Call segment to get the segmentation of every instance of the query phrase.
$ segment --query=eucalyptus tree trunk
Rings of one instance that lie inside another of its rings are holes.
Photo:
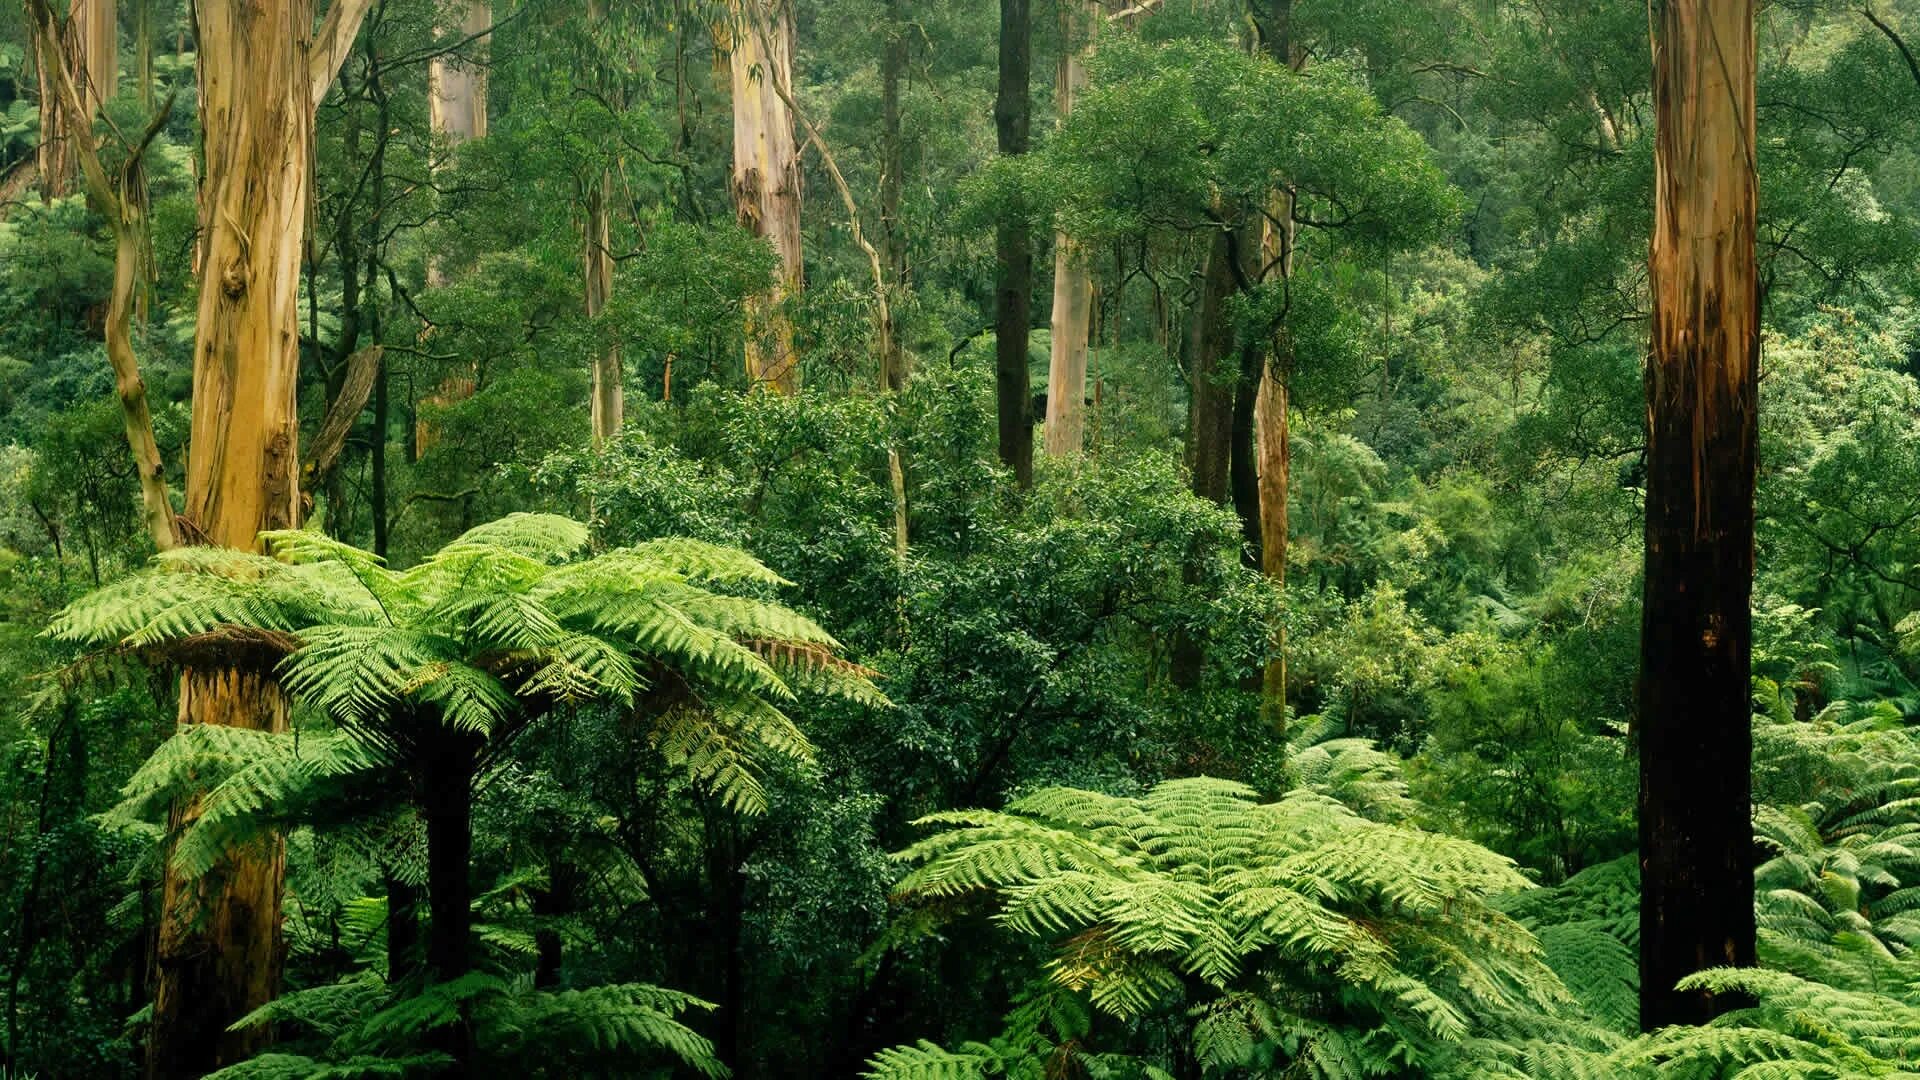
[[[1084,448],[1086,387],[1093,289],[1087,259],[1077,243],[1065,233],[1056,230],[1049,372],[1044,447],[1050,458],[1079,453]],[[1100,15],[1091,0],[1062,5],[1060,14],[1063,44],[1056,75],[1057,120],[1064,123],[1087,82],[1086,63]]]
[[[450,148],[487,135],[487,70],[483,64],[464,59],[455,51],[433,58],[429,67],[429,114],[432,131]],[[458,17],[454,30],[462,38],[474,38],[474,49],[484,49],[485,33],[492,24],[491,6],[486,0],[456,0],[454,12]],[[438,257],[429,255],[426,281],[431,288],[446,285],[445,267]]]
[[[76,93],[80,107],[77,112],[63,99],[53,70],[43,61],[38,67],[40,139],[38,150],[38,167],[44,199],[57,198],[72,193],[80,164],[79,139],[91,137],[86,132],[102,105],[113,96],[118,74],[117,10],[115,0],[74,0],[67,19],[58,29],[66,74]]]
[[[370,0],[335,0],[317,34],[305,0],[262,7],[247,0],[201,0],[195,5],[204,160],[200,191],[203,238],[185,516],[195,540],[250,550],[263,529],[292,527],[298,520],[298,287],[310,181],[313,112],[349,49]],[[281,963],[280,917],[284,859],[279,841],[227,854],[207,877],[190,883],[168,869],[157,953],[158,983],[147,1066],[150,1077],[194,1077],[253,1054],[270,1033],[257,1029],[229,1033],[227,1025],[275,995]],[[285,730],[288,710],[283,691],[265,671],[210,665],[184,674],[179,720],[269,731]],[[173,826],[182,827],[198,813],[197,798],[175,808]]]
[[[487,78],[485,65],[464,59],[457,53],[451,52],[434,58],[429,67],[429,99],[430,121],[433,131],[455,146],[472,139],[485,137],[487,130]],[[454,11],[458,16],[455,32],[463,39],[472,38],[475,48],[484,48],[485,34],[493,23],[489,0],[455,0]]]
[[[1753,0],[1663,0],[1652,5],[1655,132],[1654,221],[1650,248],[1651,346],[1646,373],[1647,419],[1644,600],[1637,728],[1640,760],[1641,928],[1641,1027],[1702,1022],[1733,1003],[1675,989],[1678,979],[1707,967],[1751,965],[1755,960],[1753,849],[1750,819],[1751,718],[1750,669],[1757,385],[1759,359],[1755,147],[1755,8]]]
[[[738,219],[753,235],[771,242],[778,260],[774,282],[768,290],[749,298],[747,305],[745,353],[746,375],[752,385],[788,395],[798,388],[800,373],[786,301],[800,293],[804,278],[800,220],[802,176],[790,105],[794,27],[790,0],[729,0],[733,138],[732,191]]]
[[[1290,487],[1289,385],[1295,361],[1291,332],[1284,325],[1275,329],[1271,353],[1258,376],[1254,417],[1258,463],[1258,501],[1260,569],[1285,595]],[[1284,186],[1269,193],[1261,240],[1262,277],[1278,276],[1283,288],[1290,288],[1296,247],[1295,192]],[[1287,639],[1284,612],[1273,629],[1274,655],[1264,667],[1262,678],[1262,718],[1284,743],[1286,736]],[[1270,0],[1261,29],[1264,47],[1273,62],[1293,69],[1301,60],[1292,32],[1292,0]]]
[[[28,0],[27,9],[41,73],[60,113],[86,117],[70,131],[71,150],[95,208],[109,220],[115,240],[114,270],[104,330],[106,352],[114,374],[124,429],[141,487],[143,517],[156,550],[166,551],[176,543],[175,522],[162,459],[156,443],[146,390],[132,342],[132,316],[148,244],[146,185],[142,162],[145,149],[164,122],[171,105],[153,118],[137,144],[130,148],[115,174],[109,175],[103,165],[92,131],[91,112],[71,72],[77,67],[68,48],[71,38],[64,36],[46,0]]]
[[[1016,215],[1003,214],[996,231],[997,282],[996,293],[996,385],[999,459],[1014,470],[1017,486],[1024,490],[1032,483],[1032,403],[1027,361],[1032,297],[1032,245],[1026,222]],[[998,55],[998,85],[995,109],[998,151],[1003,155],[1026,154],[1030,139],[1031,96],[1030,92],[1031,50],[1030,0],[1000,0],[1000,31]]]
[[[608,197],[611,187],[611,174],[603,169],[590,183],[587,190],[584,255],[585,314],[592,320],[602,314],[612,295],[613,265]],[[617,344],[596,345],[592,366],[590,410],[593,442],[597,447],[617,436],[623,422],[623,371],[621,350]]]
[[[284,842],[276,836],[241,853],[232,853],[202,879],[185,880],[169,866],[164,877],[156,953],[157,978],[147,1062],[148,1076],[163,1080],[188,1080],[255,1055],[269,1043],[271,1032],[263,1026],[228,1032],[228,1025],[277,995],[282,966],[281,918]],[[269,671],[213,667],[188,669],[182,676],[179,723],[216,723],[274,732],[287,730],[289,703]],[[195,798],[176,805],[169,816],[169,836],[176,835],[200,815],[199,801]]]
[[[1230,500],[1230,464],[1235,388],[1240,380],[1237,367],[1230,365],[1235,337],[1228,305],[1237,288],[1232,261],[1235,257],[1233,236],[1226,225],[1214,230],[1205,260],[1200,290],[1190,328],[1189,351],[1189,426],[1187,451],[1193,493],[1222,505]]]

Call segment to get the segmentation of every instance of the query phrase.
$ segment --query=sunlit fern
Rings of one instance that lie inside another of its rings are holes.
[[[371,554],[310,531],[263,533],[269,556],[216,548],[182,548],[160,554],[148,569],[90,594],[60,614],[50,633],[95,648],[120,647],[192,664],[270,664],[294,699],[321,710],[374,753],[402,753],[410,736],[404,717],[430,716],[446,727],[475,733],[502,747],[524,724],[564,702],[600,701],[623,709],[638,703],[666,755],[741,811],[764,808],[755,754],[807,755],[812,747],[782,710],[800,687],[877,705],[884,702],[864,670],[837,657],[838,643],[818,624],[781,604],[744,594],[783,584],[783,579],[742,551],[689,540],[665,539],[576,559],[589,538],[585,525],[554,515],[516,514],[471,530],[412,569],[392,571]]]
[[[932,815],[924,823],[950,827],[903,853],[915,866],[899,887],[905,897],[989,896],[1003,927],[1057,943],[1050,976],[1063,987],[1085,991],[1096,1008],[1126,1021],[1181,1002],[1200,1008],[1207,1048],[1226,1055],[1256,1041],[1287,1048],[1286,1055],[1329,1076],[1346,1068],[1417,1058],[1437,1045],[1467,1039],[1487,1016],[1511,1009],[1550,1010],[1566,993],[1543,961],[1535,937],[1492,905],[1492,897],[1528,885],[1509,861],[1465,841],[1366,820],[1330,798],[1304,790],[1262,805],[1245,786],[1208,777],[1165,782],[1138,799],[1050,788],[1016,800],[1005,812],[967,811]]]

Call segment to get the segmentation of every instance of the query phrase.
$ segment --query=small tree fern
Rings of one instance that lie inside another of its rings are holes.
[[[1368,820],[1323,795],[1299,790],[1274,803],[1258,804],[1251,789],[1228,781],[1200,778],[1163,782],[1138,799],[1050,788],[1017,800],[1004,812],[970,811],[932,815],[925,822],[951,827],[903,853],[915,866],[899,889],[907,897],[989,896],[1005,928],[1056,943],[1050,977],[1065,988],[1085,991],[1095,1008],[1126,1021],[1182,1004],[1195,1010],[1194,1052],[1205,1065],[1242,1068],[1260,1057],[1294,1062],[1316,1075],[1387,1075],[1473,1034],[1492,1014],[1520,1008],[1548,1010],[1566,998],[1530,933],[1492,905],[1492,897],[1529,885],[1508,860],[1464,841]]]

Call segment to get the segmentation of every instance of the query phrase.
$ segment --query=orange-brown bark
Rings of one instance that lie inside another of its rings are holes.
[[[1759,349],[1755,148],[1755,16],[1753,0],[1668,0],[1654,5],[1655,203],[1649,262],[1653,326],[1647,371],[1647,468],[1644,595],[1639,699],[1642,1027],[1703,1021],[1729,1003],[1673,988],[1679,979],[1702,968],[1752,964],[1755,954],[1750,788],[1750,661],[1757,387]]]

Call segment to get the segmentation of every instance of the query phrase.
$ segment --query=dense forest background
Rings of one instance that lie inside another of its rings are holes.
[[[217,0],[27,0],[0,20],[0,1078],[192,1076],[1289,1077],[1866,1077],[1911,1075],[1920,1044],[1920,5],[1779,0],[1221,0],[331,0],[330,8]],[[1719,959],[1641,952],[1639,799],[1646,690],[1706,675],[1642,665],[1649,405],[1659,112],[1649,38],[1668,73],[1741,67],[1673,44],[1680,9],[1744,19],[1758,81],[1737,155],[1755,171],[1759,361],[1749,685],[1734,737],[1660,742],[1659,774],[1737,815],[1736,904]],[[1641,990],[1641,968],[1696,980]]]

